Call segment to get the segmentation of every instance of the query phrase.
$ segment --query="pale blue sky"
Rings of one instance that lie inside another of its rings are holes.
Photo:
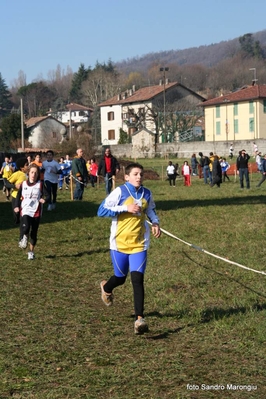
[[[182,49],[207,45],[236,38],[246,33],[255,33],[266,29],[266,0],[225,0],[221,1],[211,0],[167,0],[163,1],[155,0],[75,0],[0,0],[0,13],[1,17],[0,32],[0,72],[9,87],[21,69],[26,75],[28,84],[41,76],[46,79],[49,71],[55,70],[58,64],[65,70],[69,65],[75,73],[81,63],[93,67],[97,61],[106,63],[110,59],[115,62],[153,52]]]

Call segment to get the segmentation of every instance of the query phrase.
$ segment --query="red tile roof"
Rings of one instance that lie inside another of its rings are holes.
[[[28,128],[36,125],[44,120],[49,119],[53,119],[59,123],[63,125],[64,125],[64,124],[51,116],[42,116],[40,117],[33,117],[29,119],[26,121],[25,122],[25,123],[27,127]]]
[[[211,99],[204,102],[199,105],[204,106],[202,107],[209,106],[223,104],[229,102],[234,102],[249,101],[261,98],[266,98],[266,85],[253,85],[255,86],[251,86],[245,87],[235,92],[231,93]]]
[[[150,86],[142,88],[136,91],[131,94],[127,94],[126,98],[122,97],[124,93],[121,94],[121,99],[119,100],[117,95],[99,104],[99,106],[106,106],[115,105],[126,104],[130,103],[137,102],[147,101],[164,92],[164,85],[162,84],[163,85]],[[165,85],[165,90],[167,93],[167,90],[176,86],[180,84],[177,82],[172,82],[174,83],[169,83]]]
[[[93,108],[88,107],[75,103],[69,103],[71,104],[67,104],[66,107],[68,110],[71,109],[73,111],[85,110],[89,111],[93,111]]]

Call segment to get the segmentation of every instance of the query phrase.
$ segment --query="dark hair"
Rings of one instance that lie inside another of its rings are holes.
[[[54,152],[51,150],[49,150],[45,153],[48,154],[49,153],[53,155],[51,156],[54,156]]]
[[[24,158],[19,158],[16,162],[16,168],[19,170],[25,166],[25,164],[28,164],[28,162],[27,158],[22,157]]]
[[[203,155],[203,153],[201,152],[199,152],[199,156],[202,157]]]
[[[134,167],[135,168],[140,168],[143,172],[143,166],[141,164],[137,163],[131,163],[127,165],[125,169],[125,174],[128,175]]]

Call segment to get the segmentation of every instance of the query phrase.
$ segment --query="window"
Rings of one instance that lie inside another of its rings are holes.
[[[221,133],[221,125],[220,121],[217,121],[216,124],[216,135],[220,135]]]
[[[249,118],[249,132],[254,132],[254,118]]]
[[[238,126],[238,119],[235,119],[234,122],[234,133],[239,133]]]
[[[129,119],[129,113],[122,113],[122,119],[125,120]]]
[[[110,121],[114,120],[114,112],[112,111],[113,112],[108,112],[108,116],[107,114],[108,118],[108,121]]]
[[[238,103],[235,103],[234,106],[234,116],[238,116]]]
[[[55,138],[56,138],[56,132],[52,132],[52,137]]]
[[[139,113],[140,115],[144,115],[145,111],[145,108],[139,108]]]
[[[253,101],[249,101],[249,113],[252,114],[254,113],[254,102]]]
[[[219,105],[217,106],[216,107],[216,118],[220,118],[220,105]]]
[[[108,140],[115,140],[115,130],[108,130]]]
[[[266,113],[266,100],[263,100],[263,112]]]

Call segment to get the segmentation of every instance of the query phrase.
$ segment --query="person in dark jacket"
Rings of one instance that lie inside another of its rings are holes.
[[[217,185],[219,188],[222,181],[222,170],[221,165],[219,159],[217,155],[215,155],[214,157],[213,155],[212,170],[212,180],[211,187],[214,187],[212,186]]]
[[[203,172],[204,182],[206,184],[208,184],[208,177],[210,180],[211,183],[210,173],[210,169],[209,164],[210,166],[210,161],[209,157],[205,156],[204,156],[202,152],[199,152],[200,160],[199,162],[201,167],[202,167]]]
[[[82,200],[83,196],[84,188],[88,180],[88,174],[85,160],[83,157],[83,151],[80,147],[76,152],[77,156],[73,159],[71,167],[72,167],[72,175],[76,183],[74,193],[74,200]]]
[[[98,175],[102,174],[105,180],[106,195],[107,194],[108,196],[111,192],[112,188],[112,182],[115,177],[116,173],[120,170],[120,166],[117,160],[111,153],[111,152],[110,148],[106,148],[105,151],[104,155],[100,161],[99,163],[98,170]]]
[[[196,155],[197,154],[193,153],[191,158],[191,162],[192,174],[194,176],[198,175],[197,171],[199,162],[197,160]]]
[[[249,173],[248,166],[248,162],[250,158],[250,156],[245,152],[247,151],[243,150],[239,153],[239,155],[236,162],[237,174],[239,174],[240,182],[240,188],[243,189],[244,187],[244,177],[245,175],[246,184],[246,188],[249,189],[250,189]]]

